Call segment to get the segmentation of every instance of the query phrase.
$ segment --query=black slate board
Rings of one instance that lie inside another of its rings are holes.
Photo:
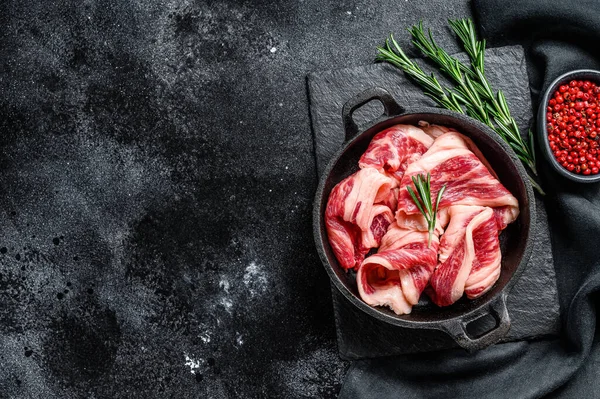
[[[433,106],[432,101],[428,98],[398,70],[388,64],[375,64],[367,66],[313,73],[308,76],[308,84],[311,116],[314,138],[317,168],[319,176],[333,154],[340,148],[344,140],[341,112],[344,103],[365,89],[378,86],[388,89],[400,105]],[[546,212],[542,201],[536,200],[537,212],[536,240],[530,262],[509,296],[507,305],[512,322],[512,326],[504,341],[511,341],[559,335],[559,308],[549,232]],[[412,330],[389,325],[371,318],[351,305],[333,286],[332,293],[340,357],[347,359],[356,359],[445,349],[458,346],[445,333],[434,330]],[[504,92],[513,115],[522,131],[526,131],[532,119],[532,110],[523,48],[513,46],[486,50],[486,72],[493,87]],[[367,123],[370,118],[378,116],[381,112],[376,105],[367,104],[364,111],[356,116],[358,123]],[[457,57],[465,59],[462,53]]]

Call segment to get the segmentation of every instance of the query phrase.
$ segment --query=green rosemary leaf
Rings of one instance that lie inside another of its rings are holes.
[[[534,138],[533,140],[534,135],[530,128],[529,131],[529,144],[530,152],[532,155],[532,157],[535,165],[536,155],[535,151]]]
[[[411,197],[421,213],[424,217],[427,223],[429,235],[428,240],[428,246],[429,248],[436,223],[438,207],[445,188],[445,184],[438,193],[435,207],[435,211],[432,205],[431,196],[431,176],[428,172],[426,177],[420,174],[412,177],[412,181],[415,187],[417,193],[409,186],[406,187]]]
[[[510,111],[505,97],[502,91],[500,90],[499,90],[497,95],[498,97],[498,102],[501,108],[505,115],[509,116],[510,115]]]
[[[412,177],[412,180],[416,190],[421,200],[422,206],[423,204],[424,214],[425,218],[428,219],[428,214],[429,216],[426,200],[426,194],[423,189],[423,185],[421,175],[417,175]]]
[[[434,219],[434,215],[431,198],[431,190],[430,179],[431,177],[429,172],[426,179],[423,183],[424,188],[423,190],[426,196],[427,196],[426,207],[427,205],[427,210],[430,216],[430,219]]]
[[[407,186],[407,189],[413,200],[415,204],[421,213],[425,216],[425,212],[420,202],[415,193],[410,186]]]
[[[438,208],[439,204],[441,201],[442,196],[446,188],[446,184],[444,184],[439,191],[437,196],[435,209],[435,213],[437,216]]]

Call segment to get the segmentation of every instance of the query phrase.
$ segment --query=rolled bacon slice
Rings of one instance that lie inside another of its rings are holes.
[[[408,166],[401,181],[398,197],[398,209],[396,215],[396,219],[401,226],[403,222],[409,223],[420,213],[405,187],[412,184],[411,177],[420,174],[431,173],[431,186],[432,198],[436,198],[438,192],[442,186],[447,185],[439,206],[440,211],[452,205],[466,205],[485,206],[494,208],[494,213],[498,227],[503,228],[517,218],[519,211],[517,199],[499,182],[489,164],[477,149],[478,156],[471,150],[476,149],[471,140],[457,132],[450,131],[438,137],[428,151],[419,159]]]
[[[441,136],[442,134],[450,132],[454,132],[458,133],[455,129],[440,125],[430,124],[427,122],[422,121],[418,123],[423,130],[423,131],[435,139]],[[471,139],[463,135],[460,135],[464,141],[467,148],[476,155],[493,176],[496,178],[498,177],[487,160],[483,155],[479,149]]]
[[[452,304],[462,297],[465,292],[472,299],[482,295],[489,290],[498,279],[500,272],[501,255],[498,237],[498,229],[493,209],[488,207],[456,205],[448,209],[450,221],[440,241],[438,264],[431,276],[429,295],[438,306],[447,306]]]
[[[397,190],[392,190],[394,183],[393,179],[382,174],[373,168],[366,168],[360,170],[342,181],[333,188],[329,197],[325,213],[325,222],[330,244],[340,265],[345,269],[357,268],[370,248],[379,246],[381,239],[394,219],[393,213],[388,205],[396,201]]]
[[[412,306],[418,303],[420,296],[427,284],[437,262],[438,241],[439,231],[434,235],[430,247],[427,246],[428,232],[418,231],[401,228],[394,222],[383,237],[378,253],[370,256],[363,261],[357,272],[357,284],[361,298],[368,304],[372,306],[388,306],[397,314],[409,314],[412,310]]]
[[[494,218],[491,218],[478,226],[473,233],[473,241],[475,249],[475,257],[471,271],[465,285],[465,293],[469,299],[473,299],[485,294],[496,282],[500,276],[501,268],[501,255],[498,225],[494,226]]]
[[[374,168],[390,177],[395,179],[396,185],[400,183],[404,172],[408,165],[422,156],[433,143],[433,138],[417,127],[409,125],[395,125],[375,135],[364,154],[360,157],[359,164],[359,168]]]

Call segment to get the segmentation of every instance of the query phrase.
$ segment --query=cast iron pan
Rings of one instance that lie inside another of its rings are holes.
[[[510,328],[510,320],[506,305],[507,296],[529,260],[532,247],[531,227],[535,222],[535,205],[532,188],[522,165],[513,151],[490,128],[471,118],[448,110],[427,107],[417,108],[405,108],[400,106],[387,91],[381,88],[374,88],[360,94],[346,103],[343,109],[346,142],[329,163],[320,179],[314,204],[313,225],[317,249],[324,265],[336,288],[354,305],[372,317],[397,326],[419,329],[435,329],[445,331],[462,347],[470,351],[481,349],[495,343],[507,334]],[[517,220],[506,228],[500,236],[502,257],[501,273],[497,282],[486,294],[474,300],[469,300],[464,297],[451,306],[440,308],[432,303],[423,295],[411,314],[398,316],[387,308],[369,306],[359,297],[354,272],[347,272],[339,265],[327,239],[324,216],[329,194],[336,184],[358,170],[358,161],[375,134],[395,124],[406,124],[417,125],[420,121],[451,127],[471,138],[482,152],[498,175],[501,182],[519,201],[520,214]],[[373,100],[381,102],[384,107],[384,114],[365,129],[359,128],[353,119],[353,114],[359,107]],[[495,319],[495,326],[476,337],[466,329],[469,324],[489,314]]]

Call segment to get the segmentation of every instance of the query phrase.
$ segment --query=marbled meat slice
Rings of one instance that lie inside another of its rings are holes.
[[[488,207],[456,205],[449,208],[448,212],[450,221],[440,241],[438,264],[431,276],[429,295],[438,306],[447,306],[452,304],[462,297],[465,292],[470,299],[479,296],[491,288],[499,276],[501,256],[498,238],[498,229],[493,210]]]
[[[475,257],[471,271],[465,285],[465,293],[470,300],[478,297],[489,291],[499,278],[501,270],[501,261],[502,257],[500,248],[498,227],[493,217],[478,226],[473,232],[473,240],[475,251]]]
[[[453,205],[474,205],[495,208],[494,212],[499,228],[503,228],[508,224],[516,219],[519,213],[518,201],[497,179],[482,155],[483,160],[473,153],[470,148],[476,148],[470,140],[459,133],[450,131],[438,137],[428,151],[419,159],[408,166],[402,179],[398,196],[398,207],[396,218],[399,224],[411,221],[419,211],[405,187],[412,184],[411,177],[420,174],[431,173],[431,186],[432,198],[436,198],[438,192],[442,186],[447,185],[439,206],[440,210]]]
[[[421,129],[417,127],[409,125],[395,125],[375,135],[369,145],[366,151],[361,157],[359,161],[359,168],[366,168],[371,167],[395,179],[398,184],[401,180],[404,172],[408,165],[418,159],[433,143],[433,139]]]
[[[455,129],[444,126],[432,124],[423,121],[419,123],[422,130],[433,138],[436,139],[445,133],[452,132],[458,133]],[[495,172],[483,154],[471,139],[467,136],[461,135],[461,136],[464,141],[467,148],[477,156],[484,165],[495,178],[499,178],[498,177]]]
[[[438,234],[434,235],[430,246],[427,245],[428,233],[400,228],[394,222],[383,237],[378,253],[370,256],[363,261],[357,272],[357,284],[361,298],[368,304],[372,306],[388,306],[397,314],[409,314],[413,306],[418,303],[420,295],[426,287],[437,261],[438,242]]]
[[[392,188],[394,184],[392,179],[380,173],[375,168],[365,168],[360,170],[342,181],[333,188],[329,197],[325,213],[325,221],[329,242],[341,266],[345,269],[357,268],[370,248],[377,247],[394,217],[392,210],[386,204],[396,201]]]

